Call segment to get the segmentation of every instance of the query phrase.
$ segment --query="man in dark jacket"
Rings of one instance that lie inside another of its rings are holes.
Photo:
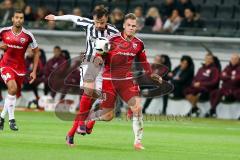
[[[192,58],[189,56],[183,56],[181,59],[180,65],[176,67],[173,71],[168,74],[168,76],[171,82],[174,86],[174,88],[173,93],[172,91],[173,97],[172,98],[176,99],[180,99],[184,98],[184,94],[183,91],[187,86],[191,85],[194,75],[194,66]]]
[[[44,73],[45,77],[44,84],[45,82],[44,94],[47,95],[50,90],[50,86],[57,85],[58,83],[58,79],[56,77],[58,76],[65,75],[63,74],[67,66],[66,59],[62,54],[61,48],[59,46],[55,46],[53,52],[54,52],[54,56],[50,59],[48,61],[46,64],[45,68],[45,72]],[[51,75],[52,72],[56,71],[57,67],[58,68],[60,67],[62,68],[57,70],[59,71],[57,73],[53,73],[56,75]],[[51,95],[54,99],[56,93],[52,92],[51,91]],[[49,79],[50,76],[55,77],[53,81]]]
[[[214,62],[214,56],[211,54],[207,54],[205,58],[205,62],[202,67],[198,70],[197,75],[195,76],[191,86],[187,88],[186,88],[184,92],[187,100],[191,103],[192,107],[192,108],[188,115],[197,116],[199,116],[200,112],[199,108],[197,106],[197,102],[198,102],[201,95],[204,94],[205,96],[208,95],[214,90],[218,87],[220,75],[219,71]]]
[[[239,55],[237,54],[233,54],[230,61],[229,65],[227,66],[226,67],[221,74],[220,78],[222,81],[222,87],[213,91],[210,96],[211,109],[209,111],[205,116],[208,117],[216,117],[216,108],[217,106],[220,102],[223,97],[226,98],[232,98],[235,100],[240,100],[240,95],[238,91],[240,90],[240,62]]]

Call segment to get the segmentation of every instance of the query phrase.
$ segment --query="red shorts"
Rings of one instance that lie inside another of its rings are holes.
[[[101,108],[114,108],[116,99],[118,94],[125,102],[128,102],[132,97],[139,96],[139,92],[140,90],[138,85],[131,79],[132,80],[103,80],[102,88],[104,99],[101,105]]]
[[[8,82],[8,81],[13,80],[15,80],[17,85],[17,97],[20,97],[21,95],[21,88],[24,81],[25,76],[21,76],[17,75],[18,74],[11,69],[12,68],[4,67],[6,68],[1,68],[1,76],[5,84],[9,83]]]

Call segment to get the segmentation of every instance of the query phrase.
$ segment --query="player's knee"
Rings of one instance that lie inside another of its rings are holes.
[[[9,84],[8,89],[9,94],[14,95],[16,95],[17,91],[17,86],[15,85],[10,85]]]
[[[89,88],[85,88],[84,91],[85,94],[89,96],[92,96],[94,91],[92,90],[94,89]]]
[[[142,110],[142,107],[137,105],[136,106],[132,106],[131,109],[133,113],[133,114],[137,115],[141,114]]]
[[[113,113],[111,112],[107,113],[103,116],[104,121],[111,121],[114,117]]]

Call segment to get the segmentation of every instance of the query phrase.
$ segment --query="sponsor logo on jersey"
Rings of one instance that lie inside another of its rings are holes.
[[[7,37],[6,40],[10,40],[10,37]]]
[[[134,58],[135,54],[134,53],[126,52],[118,52],[117,55],[129,56],[133,56]]]
[[[9,48],[22,49],[24,48],[22,46],[12,45],[8,44],[7,45]]]

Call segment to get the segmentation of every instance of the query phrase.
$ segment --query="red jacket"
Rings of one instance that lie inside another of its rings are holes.
[[[221,75],[221,80],[223,81],[222,88],[231,89],[235,89],[240,88],[240,64],[238,65],[232,66],[230,63],[223,71]],[[226,76],[223,75],[226,74]]]
[[[219,71],[215,65],[208,65],[210,66],[203,65],[198,71],[195,77],[194,77],[192,85],[196,82],[200,82],[200,88],[202,88],[208,91],[210,91],[214,89],[218,88],[219,81],[220,77],[220,75]]]

